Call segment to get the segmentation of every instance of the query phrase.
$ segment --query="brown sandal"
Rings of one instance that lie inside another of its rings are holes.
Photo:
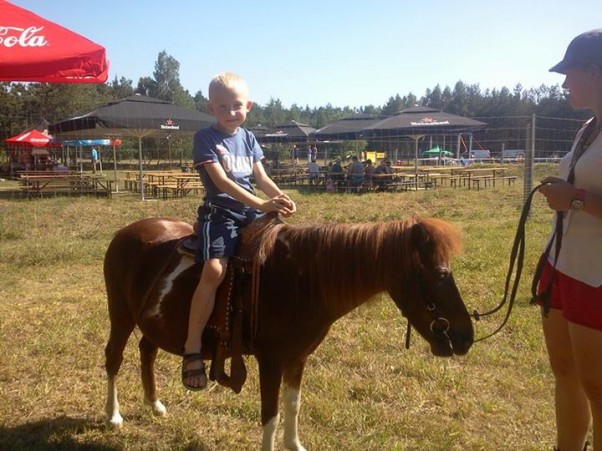
[[[199,391],[207,387],[207,379],[205,365],[201,353],[193,353],[191,354],[183,354],[182,371],[182,382],[185,388],[191,391]],[[197,361],[201,361],[201,367],[197,369],[186,369],[189,364]],[[200,384],[195,386],[186,383],[186,381],[196,377],[200,378]]]

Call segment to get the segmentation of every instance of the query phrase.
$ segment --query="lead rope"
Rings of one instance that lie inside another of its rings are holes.
[[[554,232],[548,244],[537,265],[531,287],[532,297],[531,303],[542,301],[545,315],[548,311],[550,303],[550,294],[556,271],[556,265],[560,251],[563,232],[563,222],[564,216],[563,212],[557,212]],[[513,307],[522,271],[525,245],[525,226],[531,206],[533,195],[544,184],[540,184],[531,191],[523,207],[511,254],[509,268],[506,279],[504,297],[501,303],[493,309],[482,314],[475,310],[471,316],[477,321],[482,317],[495,313],[501,309],[507,300],[510,281],[515,261],[517,265],[515,279],[509,301],[507,313],[501,325],[492,333],[473,341],[479,341],[489,338],[499,332],[507,322]],[[597,125],[598,120],[594,118],[586,124],[575,148],[567,181],[572,184],[574,180],[575,164],[595,139],[600,130]],[[555,256],[552,274],[545,288],[541,293],[537,295],[537,287],[543,268],[551,250],[552,242],[555,242]]]
[[[514,305],[523,267],[525,248],[525,227],[531,207],[533,197],[542,185],[541,183],[531,190],[523,207],[517,228],[511,253],[509,266],[505,282],[504,295],[500,304],[491,310],[484,313],[480,313],[475,309],[471,315],[478,322],[482,317],[490,315],[497,312],[508,302],[508,308],[505,317],[500,325],[490,334],[475,340],[475,342],[484,340],[498,333],[504,327],[508,320],[512,311]],[[509,291],[513,273],[515,274],[511,291]],[[516,263],[516,272],[514,273],[514,267]]]

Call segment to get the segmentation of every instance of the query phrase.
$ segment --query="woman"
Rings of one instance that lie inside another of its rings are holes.
[[[559,255],[552,244],[539,285],[540,294],[549,288],[550,299],[542,309],[543,330],[552,371],[555,379],[555,403],[557,434],[557,451],[580,451],[587,448],[586,436],[591,423],[593,427],[594,448],[602,449],[602,132],[602,28],[578,35],[570,44],[563,60],[549,70],[566,75],[563,87],[568,90],[573,109],[591,109],[595,115],[579,132],[572,149],[560,162],[559,177],[547,177],[539,190],[545,197],[551,209],[562,213],[564,218],[559,233],[561,237]]]

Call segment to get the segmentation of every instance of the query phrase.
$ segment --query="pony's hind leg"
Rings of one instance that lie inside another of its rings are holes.
[[[151,406],[155,416],[162,416],[166,414],[166,409],[158,398],[154,369],[154,365],[158,352],[158,347],[151,342],[144,335],[139,342],[139,347],[141,362],[141,375],[144,394],[144,400],[146,404]]]
[[[105,411],[110,425],[114,427],[122,427],[123,419],[120,413],[117,392],[117,376],[123,360],[123,353],[128,339],[134,328],[133,322],[127,324],[122,321],[119,328],[115,327],[112,319],[108,343],[105,348],[105,367],[107,375],[107,395],[105,407]]]

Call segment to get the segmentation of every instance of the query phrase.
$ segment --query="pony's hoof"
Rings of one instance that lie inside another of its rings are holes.
[[[151,406],[152,410],[154,416],[157,416],[162,417],[166,415],[167,411],[164,405],[158,400],[153,402],[147,401],[146,400],[146,404]]]
[[[108,423],[109,427],[113,429],[121,429],[123,425],[123,420],[122,416],[118,413],[113,415],[109,418]]]

